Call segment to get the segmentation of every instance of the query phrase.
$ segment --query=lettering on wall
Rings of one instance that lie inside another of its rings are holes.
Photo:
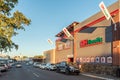
[[[103,42],[103,39],[101,37],[97,37],[97,38],[92,40],[88,39],[80,41],[80,47],[85,47],[94,45],[99,44]]]

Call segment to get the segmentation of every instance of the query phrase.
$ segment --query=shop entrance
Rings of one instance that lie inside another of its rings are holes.
[[[68,61],[69,62],[73,62],[73,58],[68,58],[67,62]]]

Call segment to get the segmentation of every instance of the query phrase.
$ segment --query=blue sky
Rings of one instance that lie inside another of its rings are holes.
[[[55,46],[54,45],[50,45],[47,41],[48,38],[50,38],[54,43],[57,38],[54,36],[58,33],[64,28],[62,27],[66,27],[75,21],[80,22],[81,22],[93,15],[99,11],[100,11],[99,4],[102,1],[104,2],[106,6],[108,6],[117,1],[117,0],[19,0],[19,2],[16,6],[14,10],[18,10],[24,14],[27,17],[32,20],[31,25],[24,28],[27,30],[23,31],[19,31],[19,35],[16,36],[11,39],[15,42],[15,43],[19,45],[19,49],[17,51],[15,50],[11,51],[13,52],[6,53],[12,56],[16,55],[20,55],[21,54],[27,56],[41,55],[43,51],[51,49]]]

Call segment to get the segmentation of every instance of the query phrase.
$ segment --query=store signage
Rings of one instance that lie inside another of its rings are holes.
[[[70,37],[71,35],[69,31],[65,28],[63,28],[63,32],[65,33],[67,37]]]
[[[93,57],[92,56],[90,61],[93,63],[95,62],[95,58]]]
[[[101,57],[101,63],[105,63],[106,62],[106,58],[105,57]]]
[[[99,63],[100,61],[100,57],[96,57],[95,60],[96,63]]]
[[[102,43],[103,39],[100,37],[95,38],[97,39],[89,40],[84,40],[80,41],[80,47],[84,47],[93,45],[94,44]]]
[[[99,6],[105,16],[107,20],[109,20],[111,16],[110,14],[103,1],[99,4]]]
[[[107,63],[112,63],[112,57],[110,56],[108,57],[107,58]]]

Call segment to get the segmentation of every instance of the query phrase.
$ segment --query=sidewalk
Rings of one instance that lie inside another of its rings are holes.
[[[86,76],[96,78],[104,80],[120,80],[120,78],[108,75],[100,74],[88,73],[82,73],[80,74]]]

